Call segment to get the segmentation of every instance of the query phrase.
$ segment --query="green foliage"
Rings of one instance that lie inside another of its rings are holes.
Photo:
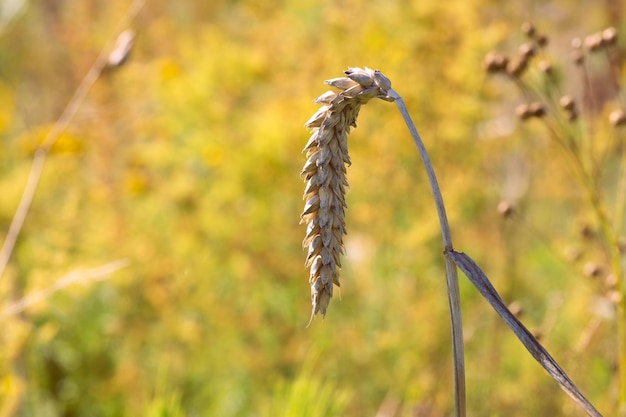
[[[579,230],[590,222],[581,193],[545,132],[531,124],[518,130],[513,108],[520,100],[510,85],[487,79],[482,67],[483,55],[493,47],[512,48],[521,21],[518,10],[529,2],[457,1],[317,1],[279,2],[214,0],[209,2],[150,0],[132,26],[138,36],[128,64],[102,75],[48,157],[37,193],[0,288],[0,416],[252,416],[349,416],[374,415],[386,398],[397,399],[396,416],[423,412],[433,417],[452,414],[450,333],[438,223],[418,155],[393,104],[373,102],[361,110],[358,128],[351,133],[346,248],[341,294],[331,305],[327,317],[305,328],[311,310],[301,241],[305,230],[298,224],[304,184],[298,175],[305,158],[300,152],[309,137],[302,125],[318,107],[310,101],[326,90],[322,80],[337,77],[348,65],[381,68],[408,104],[428,148],[440,181],[458,249],[472,254],[508,301],[521,301],[528,327],[543,331],[545,344],[600,410],[612,409],[614,320],[596,313],[597,282],[583,276],[583,263],[603,259]],[[37,148],[118,22],[129,1],[32,2],[0,31],[0,241],[4,241]],[[466,281],[461,280],[468,367],[468,408],[472,415],[576,415],[569,402],[493,317],[493,312]],[[555,51],[566,51],[572,30],[581,35],[606,26],[610,15],[593,1],[574,11],[567,1],[534,4],[528,12],[538,27],[551,27]],[[131,265],[99,282],[71,286],[9,318],[1,316],[5,305],[51,285],[72,270],[96,267],[126,257]],[[520,217],[507,220],[498,214],[497,204],[515,190]],[[564,256],[575,248],[584,256],[577,261]],[[563,302],[555,307],[550,301],[558,295]]]
[[[294,380],[282,380],[277,382],[268,405],[263,409],[261,416],[268,417],[273,416],[296,417],[329,417],[345,415],[350,400],[353,395],[350,389],[339,387],[337,383],[321,380],[317,377],[313,366],[309,366],[302,369]]]

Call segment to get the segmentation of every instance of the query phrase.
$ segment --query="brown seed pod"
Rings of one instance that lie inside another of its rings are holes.
[[[549,61],[543,60],[539,62],[538,66],[540,71],[545,74],[549,76],[553,75],[553,73],[554,73],[552,64]]]
[[[611,112],[609,116],[610,123],[614,126],[621,126],[626,125],[626,115],[623,110],[619,109]]]
[[[597,277],[602,273],[602,269],[601,266],[593,262],[589,262],[584,265],[583,269],[583,273],[587,276],[592,277]]]
[[[594,230],[590,225],[586,224],[584,224],[580,229],[580,234],[582,238],[586,240],[590,240],[594,238],[596,234]]]
[[[575,102],[573,98],[569,95],[565,95],[560,98],[559,103],[561,107],[565,110],[566,110],[570,111],[575,109]]]
[[[576,109],[571,109],[573,110],[567,110],[566,113],[566,117],[569,122],[573,122],[577,120],[578,118],[578,113]]]
[[[547,46],[549,42],[549,38],[545,35],[539,35],[538,37],[537,35],[535,40],[537,44],[540,48],[543,48]]]
[[[580,51],[573,51],[571,54],[571,58],[573,62],[577,65],[581,65],[584,61],[584,54]]]
[[[107,59],[107,67],[112,68],[118,67],[124,64],[127,60],[129,56],[133,46],[135,35],[132,30],[128,29],[120,33],[116,41],[114,48],[110,53]]]
[[[617,40],[617,30],[613,27],[609,27],[605,29],[601,32],[602,39],[605,45],[612,45],[616,44]]]
[[[623,297],[620,291],[616,290],[611,290],[607,292],[606,297],[608,301],[615,305],[618,305],[621,301]]]
[[[615,289],[617,285],[618,281],[615,275],[616,274],[611,273],[606,276],[605,281],[606,286],[611,289]]]
[[[534,56],[536,52],[535,48],[532,43],[528,42],[521,44],[518,49],[519,54],[525,58],[527,60],[528,60]]]
[[[578,247],[573,245],[568,247],[565,251],[565,255],[567,259],[573,262],[579,261],[582,258],[583,254],[582,250]]]
[[[599,50],[602,46],[604,46],[603,42],[602,33],[598,32],[588,36],[584,38],[584,44],[585,48],[591,52],[595,52]]]
[[[522,120],[526,120],[532,117],[533,115],[532,111],[530,109],[530,105],[524,103],[519,105],[516,108],[516,115]]]
[[[500,215],[505,218],[509,218],[515,214],[516,208],[514,204],[509,201],[505,200],[501,200],[497,206],[497,210]]]
[[[505,71],[507,67],[508,62],[509,62],[508,58],[504,55],[500,53],[492,51],[487,54],[483,62],[483,65],[488,73],[495,73]]]
[[[528,22],[524,22],[521,27],[522,33],[523,33],[530,38],[533,38],[536,34],[536,29],[532,23]]]
[[[518,78],[524,73],[528,66],[528,59],[523,54],[514,60],[509,62],[506,67],[507,73],[513,77]]]
[[[538,102],[534,102],[529,104],[529,111],[531,112],[533,117],[541,118],[546,115],[545,107],[540,103]]]

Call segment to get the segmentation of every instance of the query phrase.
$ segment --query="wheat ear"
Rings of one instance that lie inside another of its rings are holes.
[[[348,184],[346,166],[351,164],[348,152],[347,138],[351,127],[356,127],[356,120],[361,106],[373,98],[379,98],[389,101],[393,101],[387,96],[391,86],[390,80],[378,70],[350,68],[344,72],[347,77],[335,78],[325,82],[336,89],[323,94],[313,101],[323,106],[306,122],[305,127],[311,131],[311,136],[303,151],[306,155],[307,159],[301,174],[306,183],[304,194],[305,206],[300,222],[307,224],[307,231],[302,246],[309,249],[304,267],[310,268],[310,278],[312,305],[311,319],[320,311],[324,316],[333,293],[333,284],[340,286],[339,273],[341,266],[341,256],[344,252],[343,237],[346,233],[345,220],[345,195]]]

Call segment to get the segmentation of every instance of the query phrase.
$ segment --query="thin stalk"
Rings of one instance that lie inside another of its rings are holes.
[[[626,307],[624,299],[624,294],[626,294],[626,289],[622,278],[622,286],[620,287],[621,295],[621,299],[618,305],[617,313],[618,329],[618,362],[619,382],[618,417],[626,417]]]
[[[79,269],[64,276],[48,287],[30,294],[15,302],[6,306],[0,313],[0,322],[20,313],[36,303],[47,300],[55,293],[77,283],[86,284],[91,281],[101,281],[109,278],[115,272],[130,265],[130,259],[123,259],[114,261],[98,267],[85,270]]]
[[[452,330],[455,398],[455,416],[460,417],[466,416],[466,393],[462,320],[457,269],[456,265],[450,257],[446,256],[446,274]],[[438,214],[444,246],[444,254],[453,250],[452,238],[443,200],[436,176],[428,154],[419,134],[409,114],[403,99],[394,90],[390,89],[387,96],[393,99],[401,114],[417,147],[426,171]]]
[[[5,271],[30,208],[43,171],[43,167],[47,156],[55,143],[74,117],[91,88],[101,75],[107,64],[108,58],[117,37],[121,30],[129,25],[142,8],[146,0],[134,0],[126,14],[120,21],[112,36],[98,56],[74,93],[61,115],[36,151],[25,189],[19,203],[0,251],[0,280]]]
[[[620,250],[620,244],[619,237],[623,232],[624,220],[626,201],[626,154],[622,154],[621,170],[617,191],[617,201],[615,205],[614,220],[614,230],[617,237],[616,248],[616,255],[618,257],[613,266],[617,281],[617,289],[620,293],[620,298],[617,309],[618,343],[618,356],[619,388],[619,404],[618,408],[620,417],[626,417],[626,280],[624,276],[624,267]]]
[[[599,184],[593,173],[586,169],[583,161],[577,160],[576,166],[596,217],[602,234],[606,252],[611,269],[617,280],[616,287],[619,291],[621,296],[617,306],[617,315],[616,319],[617,331],[617,341],[618,363],[617,369],[618,377],[618,417],[626,417],[626,298],[626,281],[624,277],[624,270],[620,248],[619,236],[622,223],[620,212],[616,211],[616,223],[612,224],[602,201]],[[618,195],[617,209],[622,211],[623,198]],[[618,193],[623,191],[619,189],[624,185],[618,184]]]

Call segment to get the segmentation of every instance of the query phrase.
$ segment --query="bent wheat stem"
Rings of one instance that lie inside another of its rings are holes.
[[[308,159],[301,173],[307,182],[304,197],[306,204],[300,220],[308,225],[303,245],[309,249],[305,266],[310,267],[310,279],[312,298],[312,319],[319,311],[324,315],[332,296],[333,284],[339,285],[340,257],[344,251],[342,238],[345,233],[345,210],[346,164],[350,164],[347,148],[347,136],[351,127],[356,127],[356,118],[361,105],[373,98],[378,98],[395,102],[404,119],[419,152],[427,174],[439,218],[443,241],[452,332],[454,372],[455,417],[466,416],[466,397],[462,324],[457,266],[461,269],[534,357],[559,384],[563,390],[591,416],[598,417],[602,416],[585,397],[547,351],[508,309],[495,289],[486,276],[469,256],[454,250],[445,208],[436,176],[426,149],[400,95],[391,88],[391,83],[382,73],[368,69],[351,68],[345,71],[346,77],[326,81],[341,92],[329,91],[314,101],[324,105],[305,125],[312,130],[312,135],[304,150]]]
[[[466,416],[466,395],[463,336],[458,275],[456,265],[450,257],[446,255],[446,275],[452,331],[455,397],[455,408],[457,416]],[[402,99],[395,90],[390,90],[389,95],[394,101],[402,115],[405,122],[417,147],[426,171],[439,218],[444,247],[444,254],[453,249],[452,237],[442,196],[434,170],[427,151]]]
[[[308,182],[304,193],[305,207],[300,220],[307,224],[307,233],[302,245],[309,248],[305,265],[310,268],[310,279],[312,298],[312,318],[320,311],[324,316],[333,291],[333,284],[340,285],[338,270],[341,266],[340,257],[344,251],[342,238],[345,233],[345,188],[347,184],[345,164],[350,164],[347,143],[347,136],[351,127],[356,127],[356,118],[361,106],[373,98],[395,101],[402,114],[418,148],[425,166],[439,215],[445,250],[452,250],[452,239],[442,198],[433,168],[425,148],[400,96],[391,87],[390,81],[381,73],[370,69],[351,68],[345,71],[346,77],[325,81],[330,85],[342,91],[328,91],[314,101],[324,105],[304,126],[312,130],[312,135],[304,150],[308,159],[300,175]],[[456,266],[450,258],[446,257],[446,272],[451,313],[455,380],[455,417],[465,417],[465,380],[463,343],[460,300]]]

